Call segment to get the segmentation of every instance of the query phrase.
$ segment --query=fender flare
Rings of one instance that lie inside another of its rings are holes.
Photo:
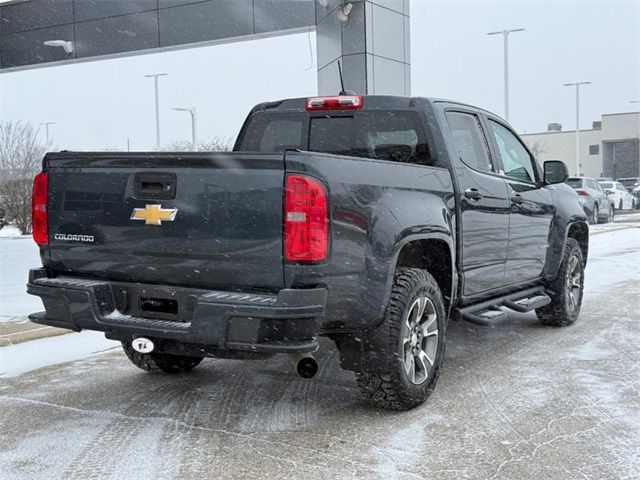
[[[442,229],[441,233],[436,231],[425,234],[414,234],[405,236],[394,246],[394,250],[389,262],[389,266],[387,271],[384,297],[382,303],[382,309],[379,313],[363,330],[369,330],[377,328],[383,323],[393,284],[395,272],[400,254],[403,248],[408,244],[415,241],[424,240],[435,240],[444,242],[447,246],[449,250],[451,261],[452,276],[451,281],[451,298],[449,310],[454,303],[455,298],[457,294],[457,287],[458,275],[456,267],[456,252],[453,240],[453,232]]]

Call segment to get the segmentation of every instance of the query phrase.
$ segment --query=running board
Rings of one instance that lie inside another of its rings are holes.
[[[492,325],[507,319],[507,313],[501,309],[502,306],[521,313],[533,311],[550,303],[552,299],[544,292],[544,287],[540,286],[531,288],[504,296],[498,297],[476,304],[458,308],[455,311],[457,317],[475,324],[485,326]]]

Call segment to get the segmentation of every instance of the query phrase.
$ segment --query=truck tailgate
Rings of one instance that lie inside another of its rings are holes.
[[[284,170],[283,155],[239,153],[206,154],[62,153],[46,155],[44,167],[49,178],[49,250],[43,252],[43,258],[56,275],[65,274],[122,281],[165,284],[214,289],[248,288],[275,292],[283,286],[282,233],[282,209]]]

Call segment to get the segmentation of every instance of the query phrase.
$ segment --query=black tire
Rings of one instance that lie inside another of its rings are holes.
[[[622,210],[623,208],[623,204],[622,200],[620,200],[618,210]]]
[[[573,324],[577,319],[580,311],[584,287],[584,262],[582,252],[578,243],[574,238],[568,238],[566,242],[561,266],[557,278],[547,286],[547,293],[553,301],[548,305],[536,310],[537,316],[543,324],[550,326],[561,327]],[[573,264],[574,258],[577,263],[574,268]],[[575,277],[576,272],[580,277]]]
[[[389,353],[388,363],[383,373],[356,372],[356,379],[362,395],[377,407],[392,410],[407,410],[422,404],[434,390],[440,371],[444,355],[446,315],[441,292],[434,278],[425,270],[414,268],[400,268],[396,271],[389,303],[387,307],[385,322],[380,328],[388,329]],[[405,361],[414,366],[408,373],[405,368]],[[415,323],[411,320],[415,311]],[[425,353],[424,357],[417,353],[413,351]],[[408,325],[414,325],[413,330]],[[418,316],[421,309],[423,314]]]
[[[121,342],[124,351],[128,359],[137,367],[146,371],[160,371],[171,374],[180,373],[192,370],[202,362],[203,358],[190,356],[174,355],[163,353],[141,353],[134,350],[130,343]]]

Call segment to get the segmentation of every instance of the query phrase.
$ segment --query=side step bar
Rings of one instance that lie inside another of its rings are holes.
[[[541,307],[547,305],[551,302],[551,298],[546,294],[543,286],[526,289],[522,291],[499,297],[479,303],[455,309],[456,317],[478,325],[489,326],[507,319],[507,313],[500,308],[505,307],[521,313],[532,311]]]

